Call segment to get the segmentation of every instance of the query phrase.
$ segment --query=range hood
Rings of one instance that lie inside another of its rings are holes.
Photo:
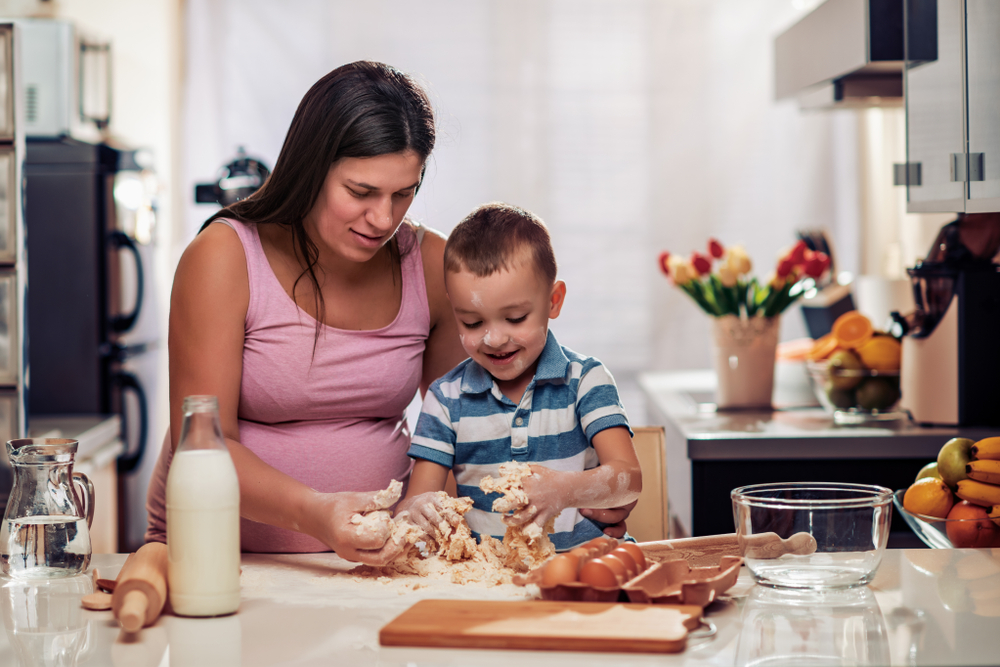
[[[936,59],[936,13],[924,11],[926,5],[933,5],[935,0],[827,0],[775,39],[775,99],[797,98],[803,109],[817,109],[856,106],[900,106],[903,102],[904,32],[904,1],[907,5],[907,20],[910,26],[911,52],[932,49],[935,53],[922,53],[921,61]]]

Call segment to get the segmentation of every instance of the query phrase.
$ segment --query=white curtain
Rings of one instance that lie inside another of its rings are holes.
[[[709,367],[709,319],[659,275],[655,259],[661,248],[684,254],[703,248],[708,237],[745,245],[764,279],[797,229],[826,229],[833,237],[840,269],[857,270],[859,258],[859,217],[857,115],[853,112],[802,114],[794,103],[773,101],[773,37],[804,11],[800,0],[403,0],[188,0],[184,133],[184,179],[189,192],[231,158],[239,145],[273,165],[297,102],[312,83],[335,66],[359,59],[383,60],[415,75],[428,87],[439,118],[439,139],[425,183],[410,213],[425,223],[446,233],[477,204],[497,199],[526,207],[544,218],[553,233],[561,276],[568,284],[567,304],[553,328],[564,345],[602,359],[618,378],[634,422],[644,420],[644,406],[633,381],[638,371]],[[186,210],[187,241],[214,208],[192,203]],[[804,334],[800,313],[793,309],[783,318],[783,339]]]

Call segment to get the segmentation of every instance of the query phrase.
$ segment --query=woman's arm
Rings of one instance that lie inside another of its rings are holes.
[[[243,248],[235,231],[224,223],[214,223],[196,237],[183,254],[176,271],[171,297],[169,324],[170,433],[172,447],[176,448],[183,420],[182,406],[184,397],[197,394],[217,396],[222,430],[239,477],[241,498],[241,516],[252,520],[309,534],[325,543],[345,558],[375,562],[383,560],[381,553],[360,554],[358,549],[381,549],[389,534],[364,537],[356,535],[349,519],[353,513],[369,509],[372,493],[322,494],[270,466],[239,442],[238,411],[240,397],[245,319],[249,301],[249,285]]]
[[[427,390],[432,382],[442,376],[467,357],[460,343],[458,328],[445,288],[443,259],[445,243],[445,238],[436,230],[427,229],[421,244],[421,249],[431,322],[431,328],[423,359],[423,371],[420,386],[421,396],[425,395]]]

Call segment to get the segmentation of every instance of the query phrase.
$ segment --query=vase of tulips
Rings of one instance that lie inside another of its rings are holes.
[[[675,285],[691,297],[700,308],[713,317],[714,365],[718,380],[716,402],[719,409],[770,409],[772,399],[775,356],[778,339],[780,315],[819,280],[829,270],[830,260],[826,254],[810,250],[804,241],[800,241],[781,255],[771,277],[763,283],[750,275],[753,263],[740,245],[725,247],[715,239],[709,239],[706,253],[693,252],[688,258],[662,252],[659,257],[660,269]]]

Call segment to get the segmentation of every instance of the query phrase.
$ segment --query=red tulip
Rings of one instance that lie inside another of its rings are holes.
[[[799,265],[803,263],[806,251],[809,249],[804,240],[799,240],[786,256],[794,265]]]
[[[792,272],[796,264],[789,258],[787,257],[780,260],[776,269],[776,277],[781,280],[787,278]]]
[[[690,260],[693,267],[699,276],[708,274],[711,270],[711,261],[706,257],[696,252],[693,252]]]
[[[711,257],[715,259],[719,259],[723,257],[725,250],[721,244],[714,238],[710,238],[708,242],[708,252]]]
[[[811,278],[818,279],[826,270],[830,264],[830,259],[825,253],[819,252],[815,252],[806,262],[803,269],[805,274]]]
[[[668,251],[664,251],[659,254],[658,262],[661,272],[665,275],[669,277],[670,275],[670,270],[668,265],[668,261],[671,255]]]

